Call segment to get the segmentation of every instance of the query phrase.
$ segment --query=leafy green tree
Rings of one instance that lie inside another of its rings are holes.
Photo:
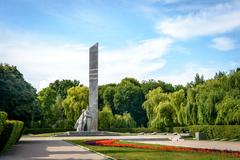
[[[175,110],[175,112],[177,116],[177,120],[176,120],[178,124],[183,125],[186,123],[185,117],[186,101],[185,93],[183,89],[180,90],[175,92],[174,92],[170,94],[170,101],[172,105]]]
[[[68,127],[73,127],[74,125],[74,124],[81,114],[82,113],[82,109],[86,109],[88,105],[88,97],[89,93],[88,88],[83,86],[84,87],[76,86],[78,87],[73,87],[68,90],[67,93],[67,97],[64,99],[63,103],[64,113],[66,117],[68,124],[67,128]]]
[[[67,90],[72,87],[79,86],[80,84],[80,82],[76,80],[68,80],[62,79],[64,80],[57,80],[52,83],[49,84],[49,87],[54,90],[57,94],[61,96],[63,99],[66,98],[67,94]]]
[[[141,85],[141,87],[143,91],[144,95],[146,95],[149,91],[157,88],[160,87],[162,88],[163,92],[168,92],[166,93],[173,92],[174,92],[175,88],[171,85],[173,84],[166,83],[162,81],[159,81],[161,80],[156,81],[152,79],[151,79],[147,81],[143,81]]]
[[[41,110],[43,114],[42,124],[40,124],[44,127],[52,127],[54,124],[56,120],[55,115],[54,117],[54,112],[56,112],[55,108],[54,107],[57,95],[56,91],[52,89],[49,87],[42,89],[38,94],[38,98],[37,96],[41,109]]]
[[[232,97],[226,96],[221,102],[217,104],[216,108],[217,108],[218,113],[215,124],[228,125],[235,125],[240,124],[240,99],[236,99]]]
[[[187,99],[186,114],[186,123],[189,125],[197,124],[198,120],[198,108],[196,102],[196,98],[197,90],[195,88],[192,88],[188,89],[187,95]]]
[[[118,84],[115,90],[114,99],[113,101],[115,110],[117,114],[122,114],[126,112],[130,113],[131,115],[137,123],[138,126],[144,125],[145,127],[147,120],[146,114],[142,107],[142,104],[144,100],[144,95],[141,89],[140,84],[136,80],[127,78],[128,79],[123,79],[120,84]]]
[[[111,86],[107,87],[103,94],[103,96],[104,104],[110,107],[113,112],[114,115],[116,112],[116,110],[114,106],[114,101],[113,103],[114,99],[114,96],[116,91],[115,87]]]
[[[113,88],[115,88],[116,84],[112,83],[104,85],[100,85],[98,88],[98,102],[99,110],[102,110],[104,106],[108,105],[109,106],[110,106],[112,110],[114,109],[113,105],[109,105],[109,103],[107,104],[105,99],[104,97],[105,89],[106,91],[108,87]],[[112,94],[112,99],[109,101],[113,101],[113,96]]]
[[[107,129],[112,128],[114,124],[114,120],[115,120],[112,112],[110,107],[108,106],[104,106],[106,107],[103,107],[102,111],[99,112],[99,128],[103,129]]]
[[[41,118],[41,113],[38,107],[38,105],[36,99],[36,89],[32,87],[32,85],[24,80],[24,79],[23,75],[19,72],[15,66],[13,66],[6,64],[0,64],[0,110],[8,113],[8,118],[11,119],[15,119],[19,120],[24,121],[25,125],[29,127],[31,125],[32,121]]]
[[[196,85],[204,83],[204,78],[202,74],[201,76],[197,73],[195,77],[195,80],[194,85]]]
[[[64,113],[63,100],[66,98],[68,89],[75,86],[81,86],[77,80],[57,80],[49,84],[49,86],[41,90],[38,94],[38,99],[40,106],[41,109],[43,113],[43,118],[41,121],[41,126],[44,127],[63,127],[67,125],[66,118]]]
[[[163,91],[159,86],[158,88],[151,91],[146,95],[147,100],[143,103],[143,106],[147,113],[149,121],[148,123],[148,127],[152,128],[163,129],[166,127],[170,127],[174,125],[177,121],[177,117],[176,112],[171,102],[171,94],[165,93]],[[179,106],[175,106],[175,107],[179,107],[180,108]]]
[[[151,79],[147,81],[143,81],[141,85],[141,87],[143,91],[144,95],[146,95],[149,91],[157,88],[160,87],[160,84],[156,81],[152,79]]]

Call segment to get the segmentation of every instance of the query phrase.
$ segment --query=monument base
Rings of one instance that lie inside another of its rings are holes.
[[[102,131],[79,131],[81,132],[73,131],[70,131],[66,132],[62,134],[56,135],[56,137],[62,137],[77,136],[120,136],[120,134],[112,132]]]

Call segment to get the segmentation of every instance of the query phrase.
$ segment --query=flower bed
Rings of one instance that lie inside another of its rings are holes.
[[[127,147],[134,148],[145,149],[149,149],[165,151],[188,151],[192,152],[193,151],[197,152],[212,153],[226,153],[231,154],[237,157],[240,157],[240,152],[238,151],[221,150],[211,149],[207,149],[193,148],[185,147],[167,146],[162,146],[144,145],[139,144],[125,143],[119,143],[119,140],[115,139],[106,139],[102,140],[96,140],[86,141],[85,143],[89,145],[105,146],[114,147]]]

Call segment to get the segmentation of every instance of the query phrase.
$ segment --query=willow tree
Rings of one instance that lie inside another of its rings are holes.
[[[72,127],[77,119],[78,119],[82,112],[82,109],[86,109],[88,105],[88,98],[89,92],[87,87],[83,86],[82,87],[78,86],[77,87],[73,87],[69,89],[68,89],[67,93],[67,97],[64,99],[63,103],[64,113],[66,117],[68,124],[67,128],[68,127]]]

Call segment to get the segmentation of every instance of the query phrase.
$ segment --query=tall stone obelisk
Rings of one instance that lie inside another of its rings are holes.
[[[88,110],[90,111],[92,118],[88,118],[87,123],[87,131],[97,131],[98,129],[98,43],[96,43],[96,44],[91,47],[90,46],[89,53],[89,106]]]

